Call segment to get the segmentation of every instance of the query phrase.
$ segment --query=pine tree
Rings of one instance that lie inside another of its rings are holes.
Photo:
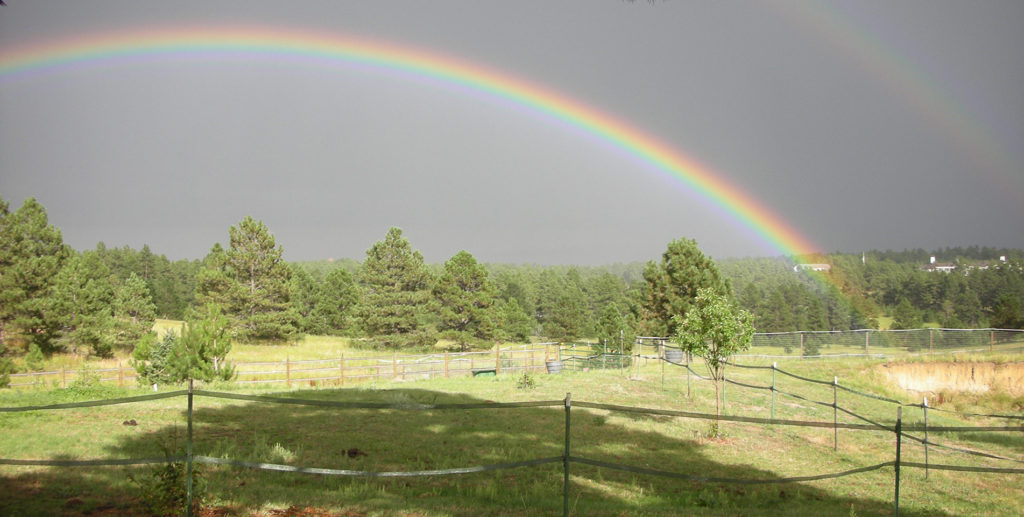
[[[316,321],[317,328],[322,328],[326,333],[335,335],[352,334],[356,309],[360,296],[359,289],[351,275],[345,269],[337,268],[328,273],[318,288],[319,294],[311,315],[311,319]]]
[[[156,309],[144,280],[132,272],[129,277],[116,289],[113,307],[114,325],[114,345],[120,347],[131,348],[145,335],[152,331],[156,315]]]
[[[468,252],[460,251],[444,264],[444,270],[434,287],[434,296],[439,305],[440,322],[438,326],[446,338],[456,340],[463,349],[470,341],[491,338],[494,328],[492,309],[495,299],[496,288],[489,279],[487,270]]]
[[[111,310],[113,294],[109,271],[94,251],[80,254],[74,253],[66,261],[55,279],[47,300],[49,311],[62,315],[62,324],[60,341],[75,350],[84,348],[101,357],[108,357],[112,355],[113,339],[113,318]]]
[[[500,339],[525,343],[529,342],[531,333],[535,323],[532,317],[523,310],[519,305],[517,299],[513,297],[505,301],[498,302],[495,306],[496,320],[496,328],[495,335]]]
[[[724,295],[730,291],[727,281],[721,276],[713,261],[702,253],[693,239],[679,239],[670,242],[659,263],[650,261],[644,266],[643,277],[645,282],[641,287],[639,304],[639,315],[641,330],[645,335],[660,336],[675,335],[677,326],[676,317],[682,318],[686,315],[696,298],[698,289],[703,288],[712,289],[715,293]]]
[[[433,344],[434,338],[424,321],[431,298],[431,278],[423,263],[422,255],[414,250],[399,228],[391,227],[383,240],[375,243],[368,251],[359,276],[364,298],[359,311],[365,333],[376,338],[381,345],[389,347],[402,347]]]
[[[621,312],[617,304],[613,302],[606,305],[597,324],[597,335],[598,343],[621,353],[627,352],[635,340],[634,324],[629,317]]]
[[[230,319],[237,337],[242,340],[259,340],[276,341],[294,339],[298,333],[296,326],[297,314],[290,305],[288,283],[291,271],[282,259],[283,251],[263,223],[246,216],[238,225],[229,229],[230,245],[226,250],[216,244],[204,261],[203,268],[197,279],[197,302],[201,305],[216,303],[222,306]]]
[[[60,315],[47,310],[53,282],[70,252],[64,244],[59,230],[48,224],[45,209],[33,199],[29,197],[17,211],[9,214],[6,202],[0,201],[0,341],[17,351],[26,351],[30,343],[35,343],[46,353],[53,352],[55,345],[54,341],[62,324]]]

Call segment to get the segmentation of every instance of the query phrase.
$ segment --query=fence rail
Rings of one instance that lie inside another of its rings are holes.
[[[730,416],[574,401],[568,392],[564,400],[505,403],[439,404],[402,404],[360,403],[262,396],[194,390],[190,382],[188,390],[161,394],[41,406],[0,407],[0,412],[19,412],[68,409],[130,403],[185,396],[187,400],[187,432],[186,454],[179,457],[69,460],[21,459],[0,458],[0,465],[67,467],[85,467],[111,465],[136,465],[169,462],[183,462],[187,464],[186,488],[189,502],[186,506],[191,516],[192,482],[191,475],[193,462],[253,469],[318,475],[379,478],[392,477],[445,476],[487,471],[530,467],[559,462],[563,463],[563,515],[569,515],[570,465],[575,463],[647,475],[682,479],[704,483],[739,484],[778,484],[839,478],[894,467],[894,513],[899,514],[900,467],[1002,474],[1024,474],[1024,469],[925,464],[902,461],[901,442],[903,438],[918,439],[903,432],[911,427],[902,424],[902,406],[897,406],[895,426],[877,424],[869,426],[822,422]],[[562,456],[536,458],[508,463],[466,466],[444,469],[409,471],[360,471],[315,467],[252,462],[205,456],[193,452],[193,400],[195,396],[269,403],[352,409],[400,410],[405,411],[495,409],[512,409],[530,407],[563,407],[565,414],[565,442]],[[721,421],[733,421],[783,426],[826,427],[893,433],[896,439],[893,460],[859,467],[840,472],[819,473],[779,478],[725,478],[695,475],[678,472],[603,461],[572,455],[570,436],[572,405],[581,408]],[[976,432],[1001,431],[1024,431],[1024,427],[987,427],[969,428]],[[929,429],[934,432],[959,431],[963,428],[934,426]]]

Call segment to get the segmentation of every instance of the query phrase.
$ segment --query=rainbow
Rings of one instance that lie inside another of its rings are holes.
[[[505,102],[521,106],[591,135],[639,159],[657,171],[677,181],[708,201],[784,256],[802,255],[817,252],[818,248],[767,208],[736,186],[724,181],[711,169],[629,124],[549,89],[483,66],[436,53],[376,41],[300,31],[261,27],[189,27],[87,35],[60,41],[48,41],[0,51],[0,80],[84,64],[194,55],[245,56],[322,64],[353,64],[380,68],[470,89]]]

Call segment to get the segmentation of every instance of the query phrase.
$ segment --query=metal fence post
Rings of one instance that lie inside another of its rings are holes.
[[[894,470],[895,474],[894,503],[894,516],[898,517],[899,513],[899,500],[900,478],[901,447],[902,425],[902,405],[897,408],[897,418],[895,427],[896,439],[896,453]]]
[[[929,470],[928,466],[929,460],[928,437],[928,423],[927,416],[928,412],[927,397],[923,397],[923,401],[922,405],[924,420],[924,446],[925,468],[925,479],[928,479],[929,475]]]
[[[565,413],[565,439],[563,459],[563,469],[564,473],[563,484],[563,516],[567,517],[569,513],[569,466],[570,444],[570,420],[571,398],[571,393],[567,393],[564,401]]]
[[[186,494],[187,500],[186,502],[187,508],[186,512],[188,517],[192,517],[193,481],[192,477],[193,461],[193,380],[189,379],[187,398],[187,415],[186,470]]]
[[[833,385],[833,420],[834,442],[834,451],[838,451],[837,424],[837,377],[834,376]]]
[[[771,419],[775,419],[775,402],[776,380],[776,373],[777,363],[773,361],[772,366],[772,373],[771,396]]]

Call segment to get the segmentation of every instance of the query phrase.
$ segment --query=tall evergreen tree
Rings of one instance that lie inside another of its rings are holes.
[[[433,344],[434,338],[425,321],[427,309],[431,299],[431,278],[423,263],[422,255],[417,251],[413,250],[408,240],[403,237],[400,229],[391,227],[383,240],[375,243],[368,251],[359,276],[364,298],[359,311],[365,333],[376,338],[381,345],[392,348]]]
[[[496,325],[495,336],[500,339],[525,343],[529,342],[531,333],[535,323],[532,317],[520,307],[517,298],[512,297],[507,300],[499,301],[495,306],[495,313]]]
[[[678,323],[686,315],[696,298],[698,289],[707,288],[720,295],[724,295],[730,292],[728,283],[720,274],[713,261],[702,253],[693,239],[678,239],[669,243],[667,249],[662,255],[660,263],[650,261],[645,265],[643,273],[644,282],[641,286],[639,305],[639,318],[642,332],[646,335],[667,336],[675,335]]]
[[[328,273],[318,288],[319,292],[310,318],[315,321],[315,326],[328,334],[339,335],[352,334],[355,326],[355,315],[360,296],[359,289],[352,276],[348,271],[342,268],[336,268]]]
[[[35,343],[46,353],[52,352],[61,323],[60,315],[47,311],[52,285],[70,251],[64,244],[59,229],[49,225],[45,209],[32,198],[28,198],[13,214],[8,212],[7,204],[0,200],[0,341],[17,351],[27,350],[30,343]]]
[[[290,270],[282,258],[283,251],[264,224],[247,216],[239,224],[229,228],[229,246],[226,250],[216,244],[207,257],[197,280],[198,295],[197,302],[202,305],[216,303],[223,307],[231,322],[238,339],[276,341],[292,339],[297,335],[296,321],[298,316],[290,304],[288,285]]]
[[[496,294],[496,289],[488,277],[488,271],[467,251],[460,251],[444,264],[444,270],[434,287],[434,296],[439,305],[440,322],[438,326],[446,338],[456,340],[463,350],[470,341],[489,338],[493,335],[494,326],[492,310]]]
[[[129,277],[116,289],[113,307],[114,326],[115,332],[113,340],[115,346],[131,348],[145,335],[151,332],[156,315],[156,308],[152,301],[149,290],[144,280],[132,272]]]
[[[94,251],[80,254],[74,252],[66,261],[56,277],[47,301],[49,310],[62,316],[61,341],[74,349],[85,348],[102,357],[112,356],[114,322],[111,309],[114,296],[109,271]]]

